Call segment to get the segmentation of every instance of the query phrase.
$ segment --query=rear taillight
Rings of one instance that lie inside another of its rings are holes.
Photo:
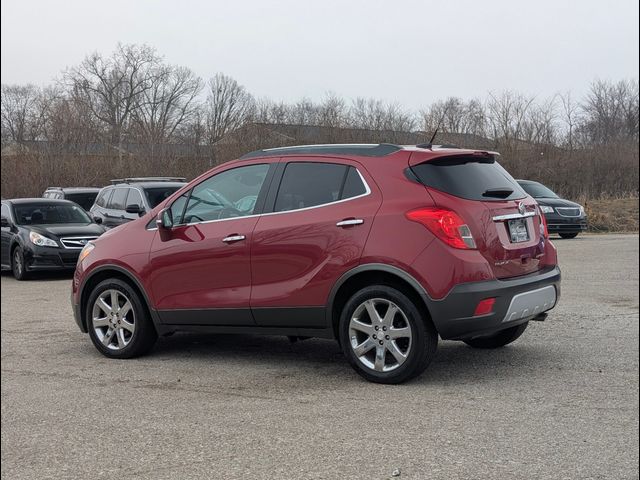
[[[538,209],[540,220],[540,233],[544,238],[548,238],[549,236],[547,223],[546,218],[544,214],[539,207]]]
[[[460,249],[476,249],[476,244],[469,228],[464,222],[458,214],[451,210],[433,207],[426,207],[407,212],[406,217],[410,220],[423,224],[426,227],[435,235],[450,246]]]

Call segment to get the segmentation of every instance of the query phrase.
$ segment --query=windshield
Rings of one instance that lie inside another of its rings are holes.
[[[93,222],[83,209],[77,205],[65,204],[21,204],[19,205],[14,205],[14,210],[16,218],[16,223],[20,225],[81,224],[88,224]]]
[[[86,210],[90,210],[95,200],[97,193],[85,192],[87,193],[67,193],[65,196],[66,199],[72,201],[76,203]]]
[[[524,183],[524,182],[519,185],[532,197],[535,198],[560,198],[553,191],[543,185],[539,183]]]
[[[183,186],[181,185],[179,186],[170,186],[151,188],[144,188],[145,195],[151,209],[155,208],[159,204],[180,188]]]

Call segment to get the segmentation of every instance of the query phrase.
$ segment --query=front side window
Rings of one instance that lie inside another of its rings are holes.
[[[126,206],[126,200],[128,193],[129,188],[115,188],[110,200],[108,208],[113,209],[120,210],[124,210]]]
[[[129,191],[126,203],[127,207],[129,205],[137,205],[141,207],[145,206],[144,205],[142,197],[140,193],[137,189],[133,188],[132,187]]]
[[[367,193],[366,187],[356,169],[350,166],[330,163],[292,162],[287,165],[278,192],[275,205],[275,212],[282,212],[318,206],[358,196]]]
[[[269,169],[269,164],[259,164],[231,169],[213,176],[193,188],[181,221],[177,222],[174,216],[174,223],[193,223],[245,216],[254,214],[257,199]],[[174,204],[178,203],[182,196]],[[172,204],[172,214],[174,209]]]

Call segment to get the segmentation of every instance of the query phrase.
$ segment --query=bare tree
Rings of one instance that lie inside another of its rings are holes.
[[[571,92],[568,91],[559,95],[562,107],[561,117],[565,126],[566,134],[566,144],[570,152],[573,152],[575,145],[575,130],[577,125],[580,120],[579,113],[579,106],[573,99]]]
[[[132,112],[132,121],[133,127],[143,142],[149,147],[151,160],[155,162],[156,147],[168,142],[182,124],[189,121],[198,110],[197,97],[202,88],[200,79],[188,68],[164,65],[159,65],[150,72],[148,79],[149,88],[145,89],[136,99],[136,105]]]
[[[3,84],[1,88],[1,119],[2,141],[3,145],[10,141],[20,144],[27,140],[35,140],[42,132],[42,127],[44,119],[43,103],[41,97],[41,90],[34,85],[29,84],[24,86],[16,85],[5,85]]]
[[[86,57],[80,65],[65,72],[64,77],[74,97],[85,102],[94,116],[107,127],[111,145],[117,145],[119,158],[122,161],[124,135],[129,125],[133,112],[143,104],[143,95],[152,88],[151,79],[160,61],[160,57],[156,54],[155,49],[145,45],[119,45],[110,57],[104,57],[97,52]]]
[[[252,112],[254,101],[252,96],[234,79],[218,72],[208,83],[208,96],[206,102],[206,112],[207,142],[212,146],[229,132],[238,128],[246,122]],[[212,149],[212,156],[216,153]]]
[[[510,91],[505,91],[498,94],[489,92],[489,98],[487,102],[487,117],[492,133],[493,138],[502,145],[508,148],[513,147],[514,143],[521,140],[528,112],[535,99],[534,97],[530,97]]]

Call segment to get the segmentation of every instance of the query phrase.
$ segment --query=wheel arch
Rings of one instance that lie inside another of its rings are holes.
[[[429,306],[432,301],[427,292],[415,278],[400,268],[385,264],[365,264],[354,268],[341,276],[335,284],[330,293],[327,308],[327,325],[333,330],[335,338],[339,338],[338,326],[342,309],[350,297],[359,290],[367,286],[377,284],[392,286],[407,295],[425,315],[425,321],[433,322]]]
[[[103,265],[92,271],[89,277],[85,279],[80,288],[80,313],[83,326],[86,332],[88,328],[86,314],[88,300],[94,287],[104,280],[111,278],[115,278],[127,283],[139,294],[144,306],[151,318],[155,328],[158,330],[158,318],[157,313],[150,302],[145,290],[140,280],[132,273],[128,270],[118,265]]]

